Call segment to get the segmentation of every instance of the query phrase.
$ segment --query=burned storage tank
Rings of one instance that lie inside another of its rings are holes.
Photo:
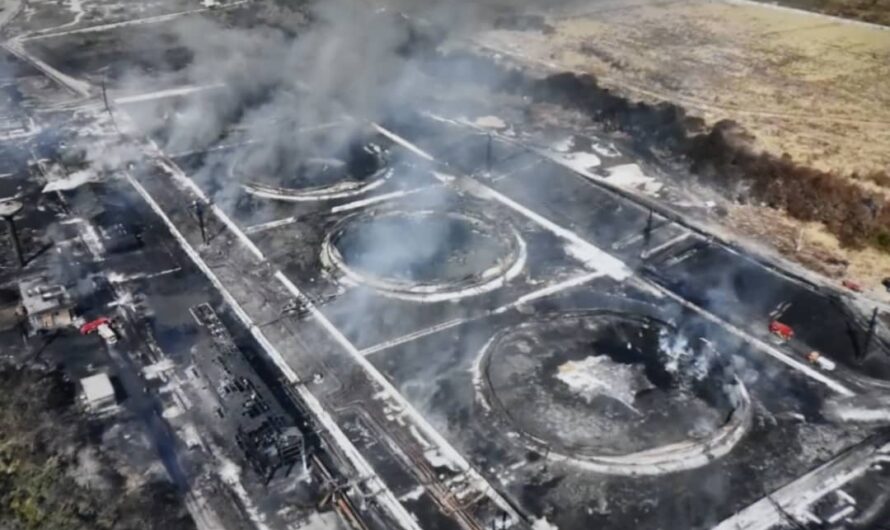
[[[424,302],[455,300],[487,292],[500,287],[523,270],[526,262],[526,244],[517,230],[506,221],[497,221],[478,214],[461,211],[377,209],[346,216],[328,232],[322,246],[322,260],[328,270],[341,275],[343,281],[369,287],[388,297]]]
[[[241,152],[231,164],[231,174],[237,181],[241,182],[244,190],[255,197],[292,202],[302,202],[346,199],[367,193],[385,184],[392,174],[386,148],[373,136],[352,132],[326,131],[296,139],[295,144],[284,144],[279,141],[260,142]]]
[[[695,468],[729,452],[749,429],[752,415],[749,396],[743,383],[726,371],[706,344],[681,334],[668,323],[647,315],[608,311],[549,312],[497,333],[485,346],[475,362],[474,375],[477,396],[485,411],[531,449],[554,459],[568,460],[595,471],[610,474],[655,474]]]

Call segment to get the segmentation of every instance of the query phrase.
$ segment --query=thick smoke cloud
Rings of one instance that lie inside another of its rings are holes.
[[[140,130],[160,140],[160,146],[166,153],[184,153],[204,150],[218,142],[239,144],[234,148],[208,154],[191,176],[213,192],[213,199],[225,208],[234,206],[243,195],[238,180],[249,180],[264,173],[295,173],[305,157],[335,157],[342,154],[364,123],[383,119],[394,109],[413,106],[412,95],[434,93],[433,78],[424,73],[431,68],[448,68],[437,62],[434,67],[404,52],[415,36],[400,12],[406,13],[434,35],[458,39],[486,24],[501,24],[510,17],[570,7],[575,1],[452,0],[447,2],[391,0],[384,9],[371,7],[366,3],[348,0],[323,0],[308,9],[310,23],[287,29],[225,23],[204,17],[182,18],[166,29],[180,47],[186,48],[192,60],[183,68],[160,76],[163,84],[175,79],[176,86],[214,86],[174,102],[162,100],[127,109]],[[149,77],[139,70],[124,74],[121,84],[123,91],[136,93],[159,83],[157,76]],[[386,257],[413,253],[399,238],[383,237],[367,245]],[[456,76],[468,78],[488,76],[492,73],[463,68],[437,73],[436,82]],[[371,300],[357,295],[349,307],[356,313],[355,326],[361,327]],[[298,132],[332,123],[348,124],[317,135]],[[445,234],[429,234],[428,244],[435,248],[446,247]],[[423,196],[428,204],[447,205],[448,199],[429,194]],[[743,378],[757,372],[736,366]],[[250,171],[240,173],[231,169],[235,164]],[[715,297],[734,292],[730,289],[714,293]],[[363,329],[352,329],[350,335],[361,336]],[[400,178],[412,178],[410,171]]]
[[[425,23],[431,35],[460,38],[486,24],[507,24],[516,13],[557,9],[572,5],[574,0],[448,0],[392,0],[385,9],[369,8],[368,3],[346,0],[322,0],[309,9],[310,24],[292,28],[229,24],[203,17],[180,19],[167,28],[192,59],[185,67],[159,76],[133,70],[123,74],[118,90],[128,93],[146,92],[157,86],[213,87],[176,100],[158,100],[125,109],[141,132],[156,139],[166,153],[200,152],[219,142],[235,147],[208,153],[190,175],[213,192],[213,199],[227,210],[244,196],[238,184],[261,174],[297,172],[305,155],[320,158],[340,156],[366,122],[386,119],[395,108],[417,106],[415,95],[449,89],[432,85],[429,68],[438,69],[436,79],[490,77],[493,72],[462,68],[444,72],[442,63],[426,64],[404,50],[416,36],[397,12],[402,11]],[[455,372],[470,368],[451,356],[439,357],[436,351],[422,350],[411,356],[412,378],[402,390],[436,427],[447,431],[451,419],[442,415],[444,398],[472,407],[472,389],[449,388]],[[710,355],[701,358],[708,373],[713,362],[727,365],[725,372],[739,377],[747,386],[774,380],[776,403],[787,397],[791,384],[778,364],[753,361],[742,341],[724,340],[715,347],[721,358]],[[347,302],[326,307],[350,337],[376,336],[378,326],[386,330],[397,319],[411,318],[403,313],[375,314],[377,294],[356,289],[349,292]],[[476,328],[463,337],[446,338],[441,351],[477,352],[492,330]],[[378,249],[381,258],[416,254],[417,248],[408,248],[405,241],[384,232],[364,247]],[[445,191],[415,197],[414,207],[447,208],[451,205]],[[716,303],[735,304],[733,286],[723,285],[708,296]],[[428,233],[425,243],[431,254],[447,245],[447,233]],[[416,166],[400,175],[401,180],[421,179],[425,168]],[[299,132],[333,123],[342,124],[319,135]],[[119,165],[106,163],[109,152],[92,152],[89,157],[107,167]],[[691,335],[720,335],[720,331],[701,327]],[[687,355],[687,345],[675,345],[664,349]],[[230,170],[235,163],[250,170],[245,174]],[[676,314],[674,320],[681,327],[688,315]],[[714,497],[723,495],[723,484],[715,485]]]
[[[271,140],[285,136],[277,133],[292,132],[294,126],[325,123],[349,115],[359,120],[379,119],[384,108],[391,106],[395,96],[402,98],[427,81],[418,72],[418,64],[406,59],[405,49],[413,35],[402,13],[437,36],[458,37],[533,6],[537,11],[567,5],[573,1],[450,0],[445,2],[392,0],[378,7],[354,0],[323,0],[307,6],[309,22],[286,30],[262,25],[244,27],[200,17],[180,18],[158,38],[171,38],[192,57],[186,68],[171,74],[145,76],[145,72],[133,72],[124,76],[123,89],[130,93],[173,81],[179,86],[219,84],[217,90],[190,98],[172,111],[146,104],[136,116],[141,128],[166,133],[165,147],[171,152],[199,149],[218,139],[228,128],[244,127],[249,135]]]

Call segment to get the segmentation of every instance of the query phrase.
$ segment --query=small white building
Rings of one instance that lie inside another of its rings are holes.
[[[108,375],[104,373],[99,373],[80,380],[83,391],[83,397],[84,403],[89,410],[93,412],[99,412],[116,404],[114,388]]]

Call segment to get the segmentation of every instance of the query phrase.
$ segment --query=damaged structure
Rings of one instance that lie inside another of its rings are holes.
[[[208,303],[190,308],[192,315],[210,338],[210,350],[196,353],[197,364],[218,398],[219,404],[217,410],[220,420],[230,425],[238,445],[255,471],[267,481],[271,480],[281,471],[286,478],[296,464],[306,467],[307,449],[302,431],[280,407],[263,383],[258,380],[228,331]]]
[[[688,133],[698,123],[675,106],[634,103],[575,73],[552,74],[545,60],[530,66],[505,53],[439,30],[502,12],[496,1],[468,13],[382,9],[336,0],[297,16],[296,28],[278,29],[261,21],[289,11],[260,2],[204,2],[201,7],[177,0],[175,6],[146,4],[139,17],[117,5],[81,12],[70,26],[30,28],[3,48],[56,91],[28,96],[42,132],[22,141],[23,157],[50,171],[12,171],[0,180],[3,194],[24,198],[0,212],[32,235],[48,234],[55,250],[41,253],[3,270],[35,337],[21,358],[39,359],[52,337],[73,345],[66,363],[89,411],[107,411],[117,400],[143,424],[144,437],[201,528],[351,528],[359,530],[577,530],[590,528],[768,530],[816,525],[862,528],[890,518],[885,465],[890,457],[885,395],[890,389],[887,303],[855,283],[825,280],[741,242],[717,223],[725,209],[660,142],[717,150],[721,132]],[[551,33],[548,14],[494,18],[493,31]],[[50,24],[49,4],[38,0],[33,24]],[[117,419],[96,414],[91,420],[111,434]],[[590,45],[581,51],[620,68]]]
[[[23,281],[19,284],[21,303],[31,332],[50,331],[71,327],[75,322],[74,303],[65,286],[48,284],[47,279],[43,277],[35,277]]]

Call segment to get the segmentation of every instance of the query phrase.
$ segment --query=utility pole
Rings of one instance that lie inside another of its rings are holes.
[[[873,311],[870,321],[864,345],[860,355],[860,359],[864,360],[868,355],[872,340],[876,330],[878,313],[879,311],[877,306]]]
[[[104,105],[107,112],[111,120],[113,126],[118,133],[120,133],[120,130],[117,124],[110,106],[107,96],[107,71],[106,71],[102,81],[102,96]]]
[[[641,255],[645,254],[649,247],[654,223],[654,212],[650,209],[646,224],[644,229],[643,238],[643,248],[641,252]]]
[[[204,216],[204,211],[203,206],[199,200],[195,200],[193,203],[193,207],[199,224],[203,244],[207,245],[207,237]]]

